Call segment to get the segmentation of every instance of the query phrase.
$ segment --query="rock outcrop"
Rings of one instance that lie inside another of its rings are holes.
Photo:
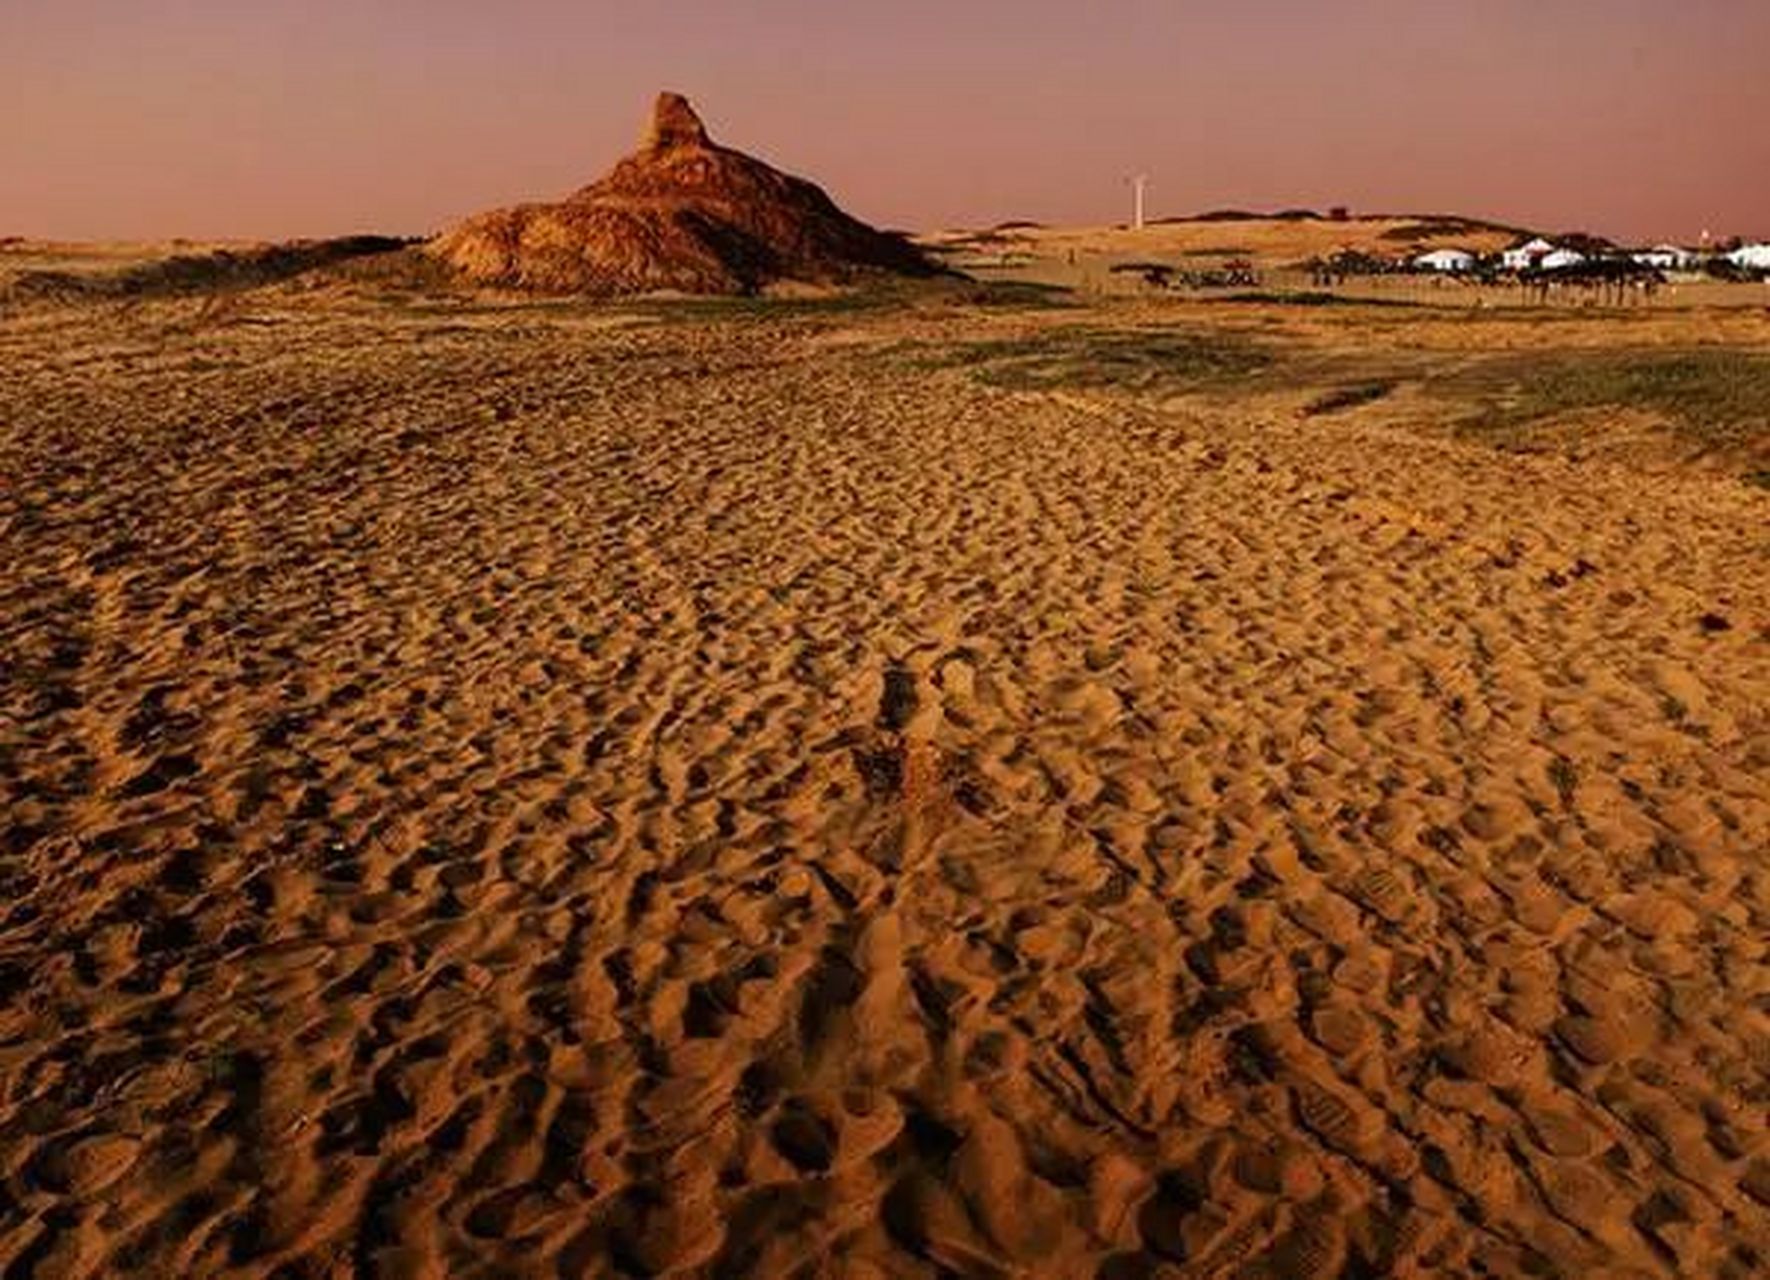
[[[911,243],[848,216],[814,183],[780,172],[760,160],[713,142],[689,101],[677,93],[660,94],[640,149],[623,159],[604,178],[557,203],[528,204],[476,215],[432,242],[429,249],[467,277],[482,284],[548,292],[609,296],[661,291],[719,294],[749,294],[776,282],[845,283],[871,274],[932,275],[939,271]]]

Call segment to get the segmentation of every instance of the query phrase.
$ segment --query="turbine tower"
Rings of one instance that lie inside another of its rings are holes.
[[[1134,194],[1134,208],[1133,229],[1142,230],[1145,226],[1145,197],[1149,178],[1148,174],[1137,174],[1130,179]]]

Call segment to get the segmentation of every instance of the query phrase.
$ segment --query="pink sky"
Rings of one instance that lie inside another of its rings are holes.
[[[1101,223],[1127,215],[1126,173],[1148,171],[1154,213],[1345,204],[1362,211],[1457,212],[1639,239],[1693,238],[1704,229],[1770,237],[1770,0],[883,0],[864,6],[832,0],[289,0],[0,0],[0,234],[86,238],[328,235],[363,230],[420,234],[487,205],[556,195],[594,178],[634,143],[653,92],[670,87],[691,94],[718,138],[818,180],[854,212],[887,226],[926,228],[1027,219]]]

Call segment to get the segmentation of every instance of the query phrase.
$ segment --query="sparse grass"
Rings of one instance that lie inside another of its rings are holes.
[[[1770,432],[1770,355],[1740,350],[1701,349],[1676,351],[1554,351],[1490,359],[1427,383],[1434,393],[1475,406],[1457,425],[1465,433],[1501,441],[1532,425],[1568,413],[1610,407],[1641,410],[1661,416],[1705,451],[1727,451],[1761,444]]]
[[[609,304],[627,313],[666,323],[702,323],[723,320],[762,320],[877,315],[906,311],[920,306],[945,304],[963,307],[1035,311],[1057,309],[1072,305],[1070,290],[1058,286],[1012,282],[979,282],[957,277],[921,282],[875,282],[832,293],[809,296],[720,296],[618,301]]]
[[[1205,301],[1241,304],[1271,304],[1308,307],[1346,306],[1351,307],[1417,308],[1426,304],[1405,299],[1347,295],[1322,291],[1260,291],[1239,292],[1215,297],[1206,297]]]
[[[1077,306],[1073,290],[1062,286],[1031,282],[996,281],[992,282],[966,282],[958,289],[955,300],[966,305],[993,308],[1033,310],[1067,309]]]
[[[1109,389],[1139,392],[1169,392],[1212,387],[1253,376],[1273,363],[1274,353],[1237,334],[1172,330],[1109,330],[1065,328],[1027,336],[961,344],[945,348],[924,359],[924,368],[970,367],[987,384],[1015,390]]]
[[[1306,405],[1302,412],[1304,417],[1322,416],[1354,408],[1383,399],[1392,392],[1397,384],[1391,380],[1381,380],[1343,386],[1323,394]]]
[[[1579,783],[1579,776],[1576,767],[1564,757],[1557,755],[1549,762],[1547,770],[1550,782],[1554,787],[1564,808],[1572,810]]]
[[[458,283],[453,273],[446,264],[414,245],[395,252],[354,258],[329,267],[325,276],[332,281],[382,295],[392,300],[420,301],[447,298]]]
[[[631,315],[671,324],[696,324],[729,320],[759,320],[874,314],[902,309],[910,304],[906,291],[884,288],[859,288],[826,295],[806,296],[716,296],[626,300],[617,300],[603,305]]]
[[[1531,233],[1522,228],[1488,220],[1457,215],[1426,214],[1414,216],[1404,223],[1380,233],[1378,238],[1385,241],[1408,242],[1437,237],[1502,232],[1514,237],[1521,237]]]
[[[207,254],[174,256],[106,272],[39,271],[23,273],[14,280],[11,290],[24,297],[72,301],[86,299],[127,299],[209,295],[256,288],[355,260],[406,254],[412,242],[392,237],[361,235],[328,240],[271,245],[247,250],[220,250]]]

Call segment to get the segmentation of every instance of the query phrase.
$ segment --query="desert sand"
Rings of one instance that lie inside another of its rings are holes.
[[[1504,450],[1447,426],[1449,409],[1416,387],[1319,412],[1321,393],[1367,365],[1401,378],[1482,352],[1713,344],[1770,350],[1762,309],[1618,317],[1104,302],[1056,310],[965,301],[614,307],[380,296],[370,287],[285,287],[227,301],[23,307],[0,320],[0,994],[0,1270],[8,1276],[1753,1276],[1769,1251],[1770,492],[1638,414],[1590,415]],[[999,375],[1075,332],[1269,341],[1303,353],[1298,373],[1119,382]]]

